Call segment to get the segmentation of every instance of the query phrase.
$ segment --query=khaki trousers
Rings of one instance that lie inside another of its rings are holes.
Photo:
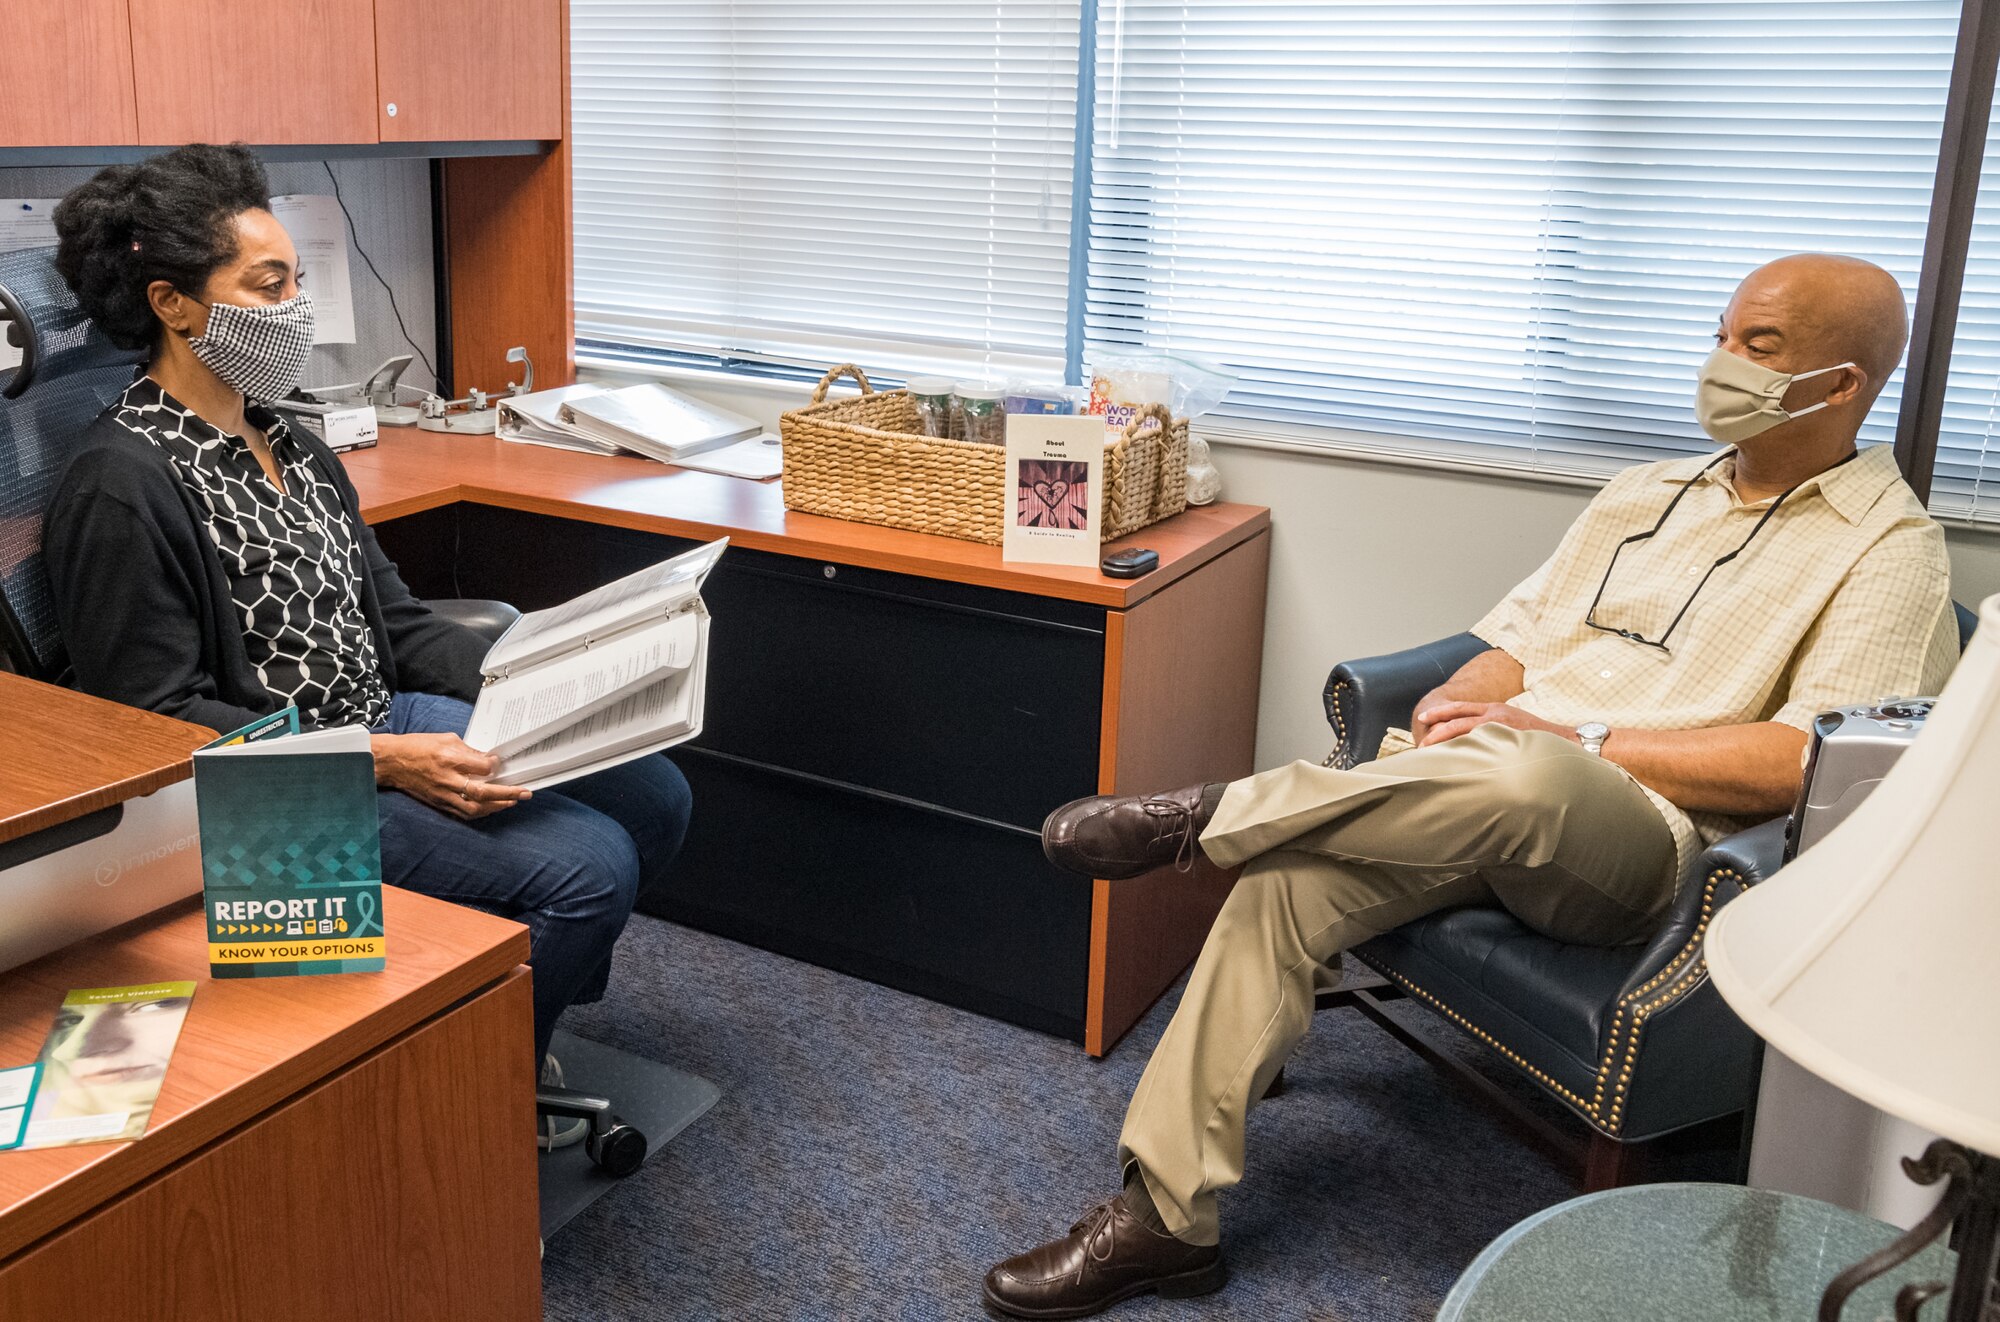
[[[1308,1029],[1316,992],[1336,986],[1340,951],[1421,916],[1451,906],[1499,903],[1536,930],[1565,942],[1614,945],[1645,939],[1656,928],[1672,897],[1676,874],[1674,840],[1662,816],[1625,772],[1559,736],[1488,724],[1458,738],[1346,771],[1300,762],[1231,784],[1200,843],[1219,866],[1247,865],[1208,937],[1175,1015],[1152,1057],[1127,1111],[1118,1156],[1129,1180],[1135,1164],[1168,1231],[1192,1243],[1218,1242],[1216,1191],[1242,1179],[1246,1114]]]

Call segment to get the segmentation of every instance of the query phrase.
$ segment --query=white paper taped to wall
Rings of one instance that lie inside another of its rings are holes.
[[[272,198],[271,211],[290,235],[301,262],[303,286],[312,294],[315,314],[315,344],[350,344],[355,342],[354,306],[349,272],[347,231],[344,214],[336,198],[329,195],[286,195]]]
[[[0,253],[30,248],[53,246],[57,241],[51,213],[59,199],[0,198]],[[5,333],[0,333],[0,370],[7,370],[19,364],[21,351],[8,343]]]

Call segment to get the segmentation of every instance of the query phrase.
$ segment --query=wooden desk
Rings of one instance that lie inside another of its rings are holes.
[[[778,482],[760,482],[668,467],[638,457],[602,457],[478,437],[453,437],[411,428],[383,427],[381,445],[342,456],[371,525],[462,502],[704,541],[727,535],[736,547],[1128,609],[1270,527],[1268,509],[1228,503],[1200,507],[1106,546],[1148,546],[1161,554],[1160,568],[1138,579],[1112,579],[1094,569],[1004,562],[997,547],[786,510]]]
[[[344,1319],[540,1319],[532,1094],[527,930],[514,923],[386,886],[383,891],[390,964],[381,974],[210,981],[200,909],[192,900],[0,977],[0,1063],[32,1061],[66,990],[193,978],[199,984],[146,1136],[137,1142],[0,1153],[0,1318],[196,1322]]]
[[[999,548],[785,511],[778,486],[548,448],[384,427],[380,446],[344,456],[371,524],[420,596],[495,596],[529,610],[548,606],[699,540],[733,539],[705,594],[716,621],[705,733],[674,755],[695,789],[694,825],[670,883],[639,901],[647,911],[1082,1042],[1094,1055],[1106,1052],[1195,956],[1232,879],[1210,868],[1091,886],[1051,868],[1038,849],[1041,818],[1063,801],[1097,792],[1146,792],[1251,772],[1269,544],[1269,511],[1239,504],[1198,508],[1123,540],[1159,551],[1161,568],[1137,580],[1110,579],[1091,569],[1003,563]]]
[[[7,772],[0,780],[0,844],[154,791],[192,775],[191,752],[216,736],[202,727],[0,672],[0,738],[5,741]]]
[[[32,1062],[68,990],[192,979],[199,984],[146,1135],[140,1141],[0,1153],[0,1319],[113,1318],[136,1322],[355,1318],[540,1318],[527,935],[522,925],[385,886],[389,968],[378,974],[211,981],[201,911],[193,898],[0,976],[0,1066]],[[57,824],[191,776],[190,752],[214,736],[200,727],[0,673],[0,733],[11,770],[0,782],[0,842]]]

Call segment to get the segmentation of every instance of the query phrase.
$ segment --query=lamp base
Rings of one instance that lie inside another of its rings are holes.
[[[1996,1267],[2000,1267],[2000,1160],[1944,1140],[1936,1140],[1916,1159],[1903,1159],[1905,1173],[1921,1186],[1949,1178],[1947,1190],[1932,1212],[1893,1243],[1837,1275],[1823,1294],[1818,1312],[1819,1322],[1839,1322],[1846,1300],[1864,1284],[1906,1261],[1956,1223],[1957,1272],[1949,1286],[1941,1281],[1906,1284],[1896,1297],[1896,1322],[1918,1322],[1923,1304],[1950,1289],[1950,1303],[1944,1322],[2000,1322],[2000,1300],[1996,1300]]]

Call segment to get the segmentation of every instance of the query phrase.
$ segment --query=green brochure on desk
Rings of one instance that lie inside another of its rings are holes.
[[[146,1132],[197,984],[189,980],[130,986],[72,990],[63,999],[37,1062],[39,1081],[29,1105],[23,1148],[40,1148],[137,1139]]]
[[[297,733],[296,713],[279,713],[211,744],[193,755],[211,976],[233,978],[376,971],[385,967],[377,795],[369,733],[358,726]]]

